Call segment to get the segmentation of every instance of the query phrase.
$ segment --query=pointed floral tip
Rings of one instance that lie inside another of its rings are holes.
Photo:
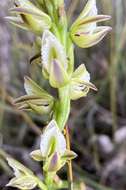
[[[106,21],[111,19],[111,16],[107,15],[95,15],[97,16],[93,16],[85,18],[79,21],[81,22],[78,23],[78,27],[81,26],[85,26],[86,24],[90,24],[99,22]]]
[[[4,17],[6,20],[15,26],[16,26],[25,30],[28,30],[28,28],[26,24],[24,23],[20,17],[15,17],[11,16],[13,17],[9,16],[11,17],[7,16],[9,17]]]
[[[76,153],[70,150],[66,150],[65,154],[62,156],[62,160],[63,159],[67,161],[74,159],[78,156]]]
[[[22,18],[10,16],[6,16],[5,18],[4,16],[4,19],[11,22],[16,22],[14,23],[20,24],[21,23],[22,24],[23,23],[21,19]]]
[[[28,14],[40,17],[43,16],[42,14],[37,12],[37,13],[32,11],[27,8],[20,7],[17,7],[9,9],[10,12],[12,12],[24,14]]]
[[[95,91],[98,91],[97,87],[93,84],[90,82],[84,82],[86,81],[82,82],[82,84],[83,84],[91,89]]]

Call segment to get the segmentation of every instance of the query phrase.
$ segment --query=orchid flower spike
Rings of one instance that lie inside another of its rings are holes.
[[[83,64],[81,64],[75,71],[72,76],[71,82],[70,85],[70,96],[71,100],[75,100],[88,95],[86,94],[88,93],[90,88],[94,90],[98,90],[97,89],[90,81],[90,75],[86,69],[85,65]]]
[[[57,125],[56,121],[54,120],[52,120],[45,129],[42,135],[41,136],[40,149],[38,150],[33,151],[31,154],[32,158],[36,160],[37,161],[45,161],[44,164],[45,162],[43,169],[46,171],[54,172],[58,171],[67,161],[76,157],[76,154],[72,151],[67,150],[66,145],[66,141],[64,136]]]
[[[27,95],[22,96],[16,99],[15,100],[14,102],[18,109],[22,110],[31,111],[41,115],[42,114],[47,114],[51,113],[53,106],[54,102],[54,98],[43,89],[38,86],[33,80],[28,77],[25,77],[25,81],[24,85]]]
[[[48,79],[49,79],[50,85],[55,88],[59,88],[64,86],[68,83],[69,79],[67,72],[68,65],[67,64],[67,57],[64,48],[57,38],[49,31],[47,30],[45,30],[44,34],[43,32],[42,43],[41,53],[42,61],[42,70],[45,78]]]
[[[97,26],[97,23],[103,21],[109,20],[111,17],[107,15],[98,15],[98,12],[96,4],[96,0],[88,0],[88,1],[85,7],[80,15],[76,20],[71,27],[70,31],[71,37],[74,43],[80,47],[83,48],[87,48],[93,46],[102,40],[107,33],[111,30],[111,27],[107,26]]]

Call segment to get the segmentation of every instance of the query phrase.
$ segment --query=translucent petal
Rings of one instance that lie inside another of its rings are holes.
[[[8,157],[7,159],[8,163],[13,169],[15,173],[15,174],[19,176],[19,173],[23,173],[27,175],[28,174],[29,175],[33,175],[33,172],[24,166],[24,165],[12,158]]]
[[[82,19],[82,18],[90,16],[94,16],[98,14],[98,12],[96,4],[96,0],[88,0],[88,1],[80,15],[78,19]]]
[[[72,76],[72,80],[70,86],[70,98],[73,100],[75,100],[82,97],[86,96],[90,88],[90,85],[88,84],[92,84],[90,82],[90,75],[86,69],[85,65],[83,64],[81,64],[75,71]]]
[[[78,79],[79,82],[83,81],[88,82],[90,81],[90,75],[86,69],[85,65],[83,64],[81,64],[75,71],[72,76],[73,81],[75,77],[76,82]]]
[[[64,48],[57,38],[50,32],[47,30],[45,30],[44,34],[43,32],[42,43],[42,50],[41,48],[42,62],[43,67],[49,74],[50,70],[50,65],[53,59],[57,59],[62,65],[65,68],[63,69],[67,69],[67,63],[66,54],[64,50]]]
[[[40,88],[40,86],[35,83],[31,78],[27,77],[25,77],[25,81],[24,86],[25,90],[28,95],[37,95],[41,97],[46,96],[47,98],[51,98],[53,97],[49,95],[48,92],[47,93],[44,89]]]
[[[66,143],[65,138],[58,127],[56,122],[54,121],[56,120],[52,120],[45,129],[44,133],[41,136],[40,149],[43,157],[47,157],[49,153],[49,149],[51,145],[50,144],[52,138],[55,138],[56,141],[55,152],[60,153],[58,154],[63,155],[66,149]]]

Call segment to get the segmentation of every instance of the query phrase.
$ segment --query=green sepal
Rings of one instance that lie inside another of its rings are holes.
[[[18,14],[21,18],[24,26],[23,28],[22,24],[16,23],[18,21],[10,21],[14,24],[24,29],[26,29],[26,28],[31,31],[37,34],[37,35],[41,35],[44,30],[47,29],[51,28],[52,23],[51,19],[47,14],[42,11],[29,1],[23,0],[24,1],[18,0],[16,4],[16,7],[9,10],[13,13],[14,13]]]
[[[5,186],[9,186],[14,187],[20,189],[25,189],[29,190],[34,189],[37,185],[37,183],[34,177],[30,176],[19,176],[21,177],[16,177],[12,178],[8,184]]]
[[[31,158],[35,160],[36,161],[40,161],[38,162],[43,161],[45,160],[45,157],[42,157],[42,155],[40,149],[33,151],[30,153]]]

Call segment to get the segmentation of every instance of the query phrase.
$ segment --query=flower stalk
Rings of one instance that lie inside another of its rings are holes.
[[[87,48],[93,46],[103,39],[103,37],[112,29],[107,26],[97,26],[97,23],[110,19],[110,17],[105,15],[98,15],[98,12],[96,4],[96,0],[88,0],[87,4],[79,16],[68,29],[68,19],[66,15],[64,0],[36,0],[36,6],[28,0],[16,0],[15,7],[10,10],[15,16],[6,17],[11,23],[23,29],[33,32],[36,36],[36,49],[39,53],[34,56],[34,59],[40,58],[40,63],[43,77],[49,82],[50,87],[54,88],[58,95],[57,97],[53,96],[34,81],[28,77],[25,77],[24,87],[26,92],[26,95],[19,97],[14,101],[15,105],[18,109],[32,112],[38,115],[45,115],[49,116],[47,122],[48,124],[43,131],[41,135],[40,145],[39,149],[32,151],[30,155],[33,160],[43,163],[43,168],[44,178],[42,182],[34,173],[18,162],[12,159],[8,159],[8,164],[13,168],[15,177],[7,185],[21,189],[32,189],[37,186],[43,190],[56,190],[55,180],[54,180],[57,173],[65,164],[68,164],[68,178],[69,190],[74,190],[72,164],[72,160],[77,156],[76,153],[71,150],[70,143],[70,136],[67,124],[69,117],[71,105],[71,101],[87,96],[90,89],[97,90],[94,84],[90,83],[90,75],[83,63],[76,69],[74,69],[74,50],[75,44],[83,48]],[[65,182],[61,179],[61,186]],[[65,137],[63,132],[65,129]]]

